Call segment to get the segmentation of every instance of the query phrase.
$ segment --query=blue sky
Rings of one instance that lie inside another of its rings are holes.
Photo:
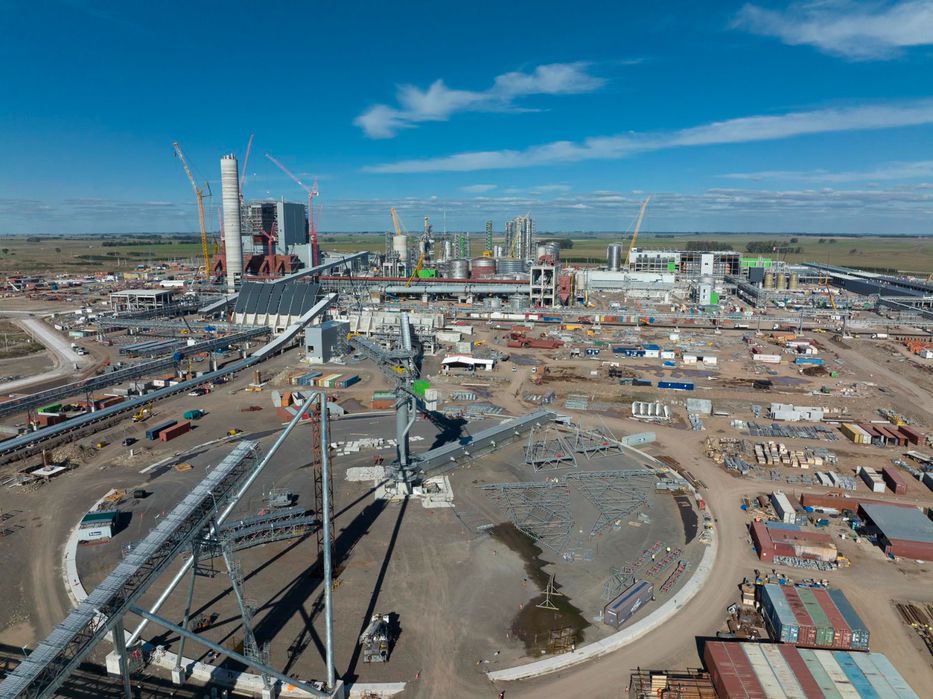
[[[491,217],[500,231],[506,218],[532,212],[540,230],[621,230],[630,227],[642,197],[652,194],[645,230],[901,233],[933,233],[933,1],[884,2],[622,3],[604,2],[339,3],[281,2],[116,3],[87,0],[0,1],[0,233],[47,232],[195,231],[198,224],[193,195],[170,145],[179,140],[198,176],[214,184],[213,228],[219,203],[219,156],[243,152],[250,134],[256,134],[245,189],[246,197],[282,196],[301,201],[301,191],[262,155],[269,152],[302,177],[319,179],[322,230],[386,230],[392,204],[412,229],[428,214],[437,228],[477,230]]]

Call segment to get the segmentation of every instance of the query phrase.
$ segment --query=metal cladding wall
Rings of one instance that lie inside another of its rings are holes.
[[[837,699],[844,696],[848,699],[877,698],[919,699],[917,693],[910,687],[885,656],[875,653],[801,649],[785,644],[710,641],[704,644],[703,657],[712,682],[720,699]]]

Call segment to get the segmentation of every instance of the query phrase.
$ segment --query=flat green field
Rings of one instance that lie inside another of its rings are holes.
[[[59,272],[105,272],[130,270],[143,263],[161,262],[192,259],[201,254],[200,243],[174,239],[168,237],[137,245],[120,245],[122,238],[118,236],[80,236],[53,239],[42,237],[32,241],[23,236],[5,236],[0,241],[0,274],[32,274],[50,271]]]
[[[752,257],[759,254],[745,252],[749,242],[773,241],[779,245],[802,250],[785,253],[759,253],[763,256],[795,262],[811,261],[870,269],[882,269],[921,275],[933,274],[933,237],[829,237],[776,235],[658,234],[645,233],[639,236],[638,247],[645,249],[683,249],[690,243],[717,241]],[[127,271],[135,268],[138,264],[179,260],[194,260],[200,257],[200,243],[191,241],[190,235],[180,239],[168,236],[134,245],[120,244],[130,239],[119,236],[73,236],[65,238],[40,237],[37,242],[17,235],[0,238],[0,274],[59,272]],[[562,235],[541,233],[539,239],[571,239],[573,246],[562,251],[564,259],[580,262],[604,262],[607,244],[618,242],[627,247],[631,234],[570,234]],[[322,249],[343,252],[384,249],[385,237],[379,234],[325,234],[320,235]],[[471,239],[471,256],[479,256],[482,251],[482,234],[472,234]]]

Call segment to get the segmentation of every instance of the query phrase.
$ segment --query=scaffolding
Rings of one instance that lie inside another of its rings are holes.
[[[562,552],[569,542],[573,529],[573,520],[570,504],[570,491],[567,485],[548,482],[486,484],[479,487],[505,508],[508,518],[521,531],[538,543],[558,553]]]

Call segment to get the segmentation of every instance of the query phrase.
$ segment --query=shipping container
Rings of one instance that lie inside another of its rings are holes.
[[[659,381],[658,384],[658,389],[668,389],[675,390],[694,391],[694,384],[685,382]]]
[[[183,415],[184,419],[189,420],[197,420],[205,415],[204,411],[197,409],[186,411]]]
[[[167,442],[177,437],[190,431],[191,423],[187,421],[184,421],[167,428],[159,432],[159,440],[163,442]]]
[[[839,428],[845,437],[854,443],[859,444],[871,444],[871,439],[870,435],[857,425],[850,423],[842,423]]]
[[[176,424],[177,420],[170,420],[146,430],[146,440],[153,441],[158,439],[159,433],[164,430]]]
[[[816,640],[816,627],[796,589],[790,586],[780,588],[797,621],[798,625],[798,636],[796,644],[800,645],[811,646],[815,644]]]
[[[760,598],[763,615],[772,637],[783,642],[796,643],[798,639],[799,625],[797,620],[784,595],[782,588],[775,584],[770,583],[761,587]]]
[[[342,377],[334,382],[334,388],[345,389],[360,381],[360,377],[357,375],[343,375]]]
[[[870,638],[869,631],[841,590],[837,589],[829,589],[828,593],[830,597],[851,631],[852,635],[852,640],[851,644],[853,649],[868,650]]]
[[[819,604],[834,630],[834,638],[832,644],[834,648],[847,650],[852,648],[852,634],[850,628],[828,594],[827,590],[819,588],[812,588],[813,595]]]
[[[806,587],[798,587],[796,590],[808,613],[814,623],[816,630],[814,645],[821,647],[832,647],[835,636],[835,631],[828,618],[816,599],[811,589]]]
[[[753,354],[753,360],[759,362],[766,363],[777,364],[781,363],[781,356],[773,354]]]
[[[806,356],[802,356],[795,358],[794,363],[797,365],[815,365],[820,366],[824,364],[824,360],[821,358]]]
[[[914,428],[907,425],[901,425],[896,429],[907,439],[910,444],[917,445],[923,444],[925,441],[924,435]]]
[[[608,625],[618,628],[634,615],[641,607],[652,599],[653,593],[653,586],[647,581],[640,581],[629,587],[613,600],[605,606],[603,613],[603,621]]]
[[[36,411],[39,413],[54,413],[56,414],[62,411],[62,403],[56,403],[41,407]]]

